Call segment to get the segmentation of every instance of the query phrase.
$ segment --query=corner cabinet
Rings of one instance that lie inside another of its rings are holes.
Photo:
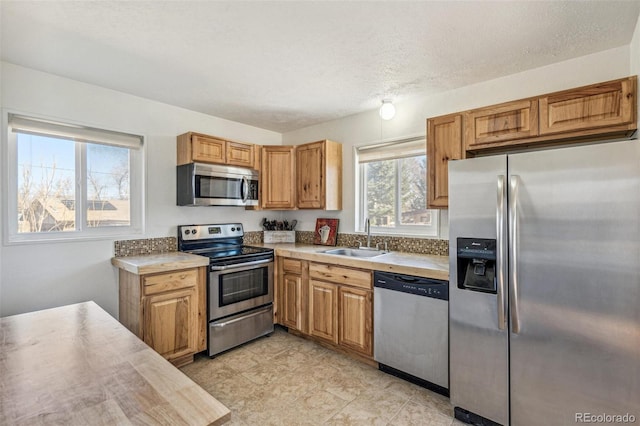
[[[315,142],[296,146],[296,183],[297,205],[298,209],[309,209],[342,210],[342,144],[328,140]]]
[[[192,362],[194,354],[206,349],[206,297],[205,293],[206,277],[206,267],[198,267],[159,273],[138,275],[120,268],[119,273],[119,321],[157,352],[175,365],[180,366]]]
[[[177,165],[187,164],[195,162],[223,164],[251,168],[255,168],[255,146],[251,144],[237,142],[226,140],[213,136],[192,132],[188,132],[177,137]]]
[[[443,208],[447,208],[448,204],[448,164],[449,160],[464,159],[462,128],[463,117],[462,114],[453,114],[444,116],[427,119],[427,135],[426,146],[428,166],[427,179],[428,184],[427,195],[427,207],[431,209]]]
[[[262,209],[293,209],[296,207],[295,198],[295,174],[296,170],[295,161],[295,146],[262,146],[261,180],[260,201]]]

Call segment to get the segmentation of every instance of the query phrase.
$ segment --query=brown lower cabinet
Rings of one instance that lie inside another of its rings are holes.
[[[320,338],[336,344],[339,344],[338,333],[338,286],[334,284],[320,281],[310,280],[309,283],[309,335]]]
[[[372,314],[373,292],[370,290],[341,286],[338,293],[339,310],[339,341],[341,345],[347,347],[364,354],[372,355],[373,342],[371,329],[373,329],[372,318]]]
[[[289,258],[278,258],[278,290],[276,314],[276,322],[309,337],[336,347],[343,351],[371,359],[373,355],[373,323],[372,312],[373,296],[371,271]]]
[[[120,295],[119,321],[157,352],[175,365],[180,366],[193,361],[194,354],[206,349],[206,299],[205,295],[206,275],[206,268],[202,267],[145,275],[137,275],[121,269],[119,279]]]
[[[282,280],[282,325],[297,330],[303,330],[303,317],[302,305],[303,299],[302,276],[288,273],[283,275]]]

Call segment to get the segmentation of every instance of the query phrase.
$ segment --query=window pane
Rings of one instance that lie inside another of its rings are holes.
[[[75,142],[68,140],[17,133],[17,147],[18,173],[17,180],[18,184],[17,197],[18,233],[34,232],[71,231],[76,229],[75,218]]]
[[[398,160],[401,173],[401,216],[400,220],[403,225],[431,225],[432,221],[431,213],[426,207],[427,182],[426,181],[426,156],[418,156]]]
[[[123,226],[130,226],[130,177],[129,149],[120,147],[97,144],[87,144],[87,205],[86,218],[88,227]]]
[[[395,227],[395,216],[396,194],[395,181],[397,160],[387,160],[367,163],[365,164],[367,212],[367,216],[370,220],[372,226],[387,227]]]

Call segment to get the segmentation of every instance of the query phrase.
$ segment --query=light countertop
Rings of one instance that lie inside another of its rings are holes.
[[[40,311],[0,318],[0,386],[2,397],[0,424],[147,424],[219,425],[230,419],[230,410],[130,332],[121,324],[92,301]]]
[[[431,255],[401,252],[392,252],[372,258],[361,258],[326,254],[321,252],[335,247],[294,243],[257,243],[248,245],[274,248],[276,256],[281,256],[351,267],[405,274],[428,278],[449,280],[449,261],[447,256]],[[139,275],[205,266],[209,265],[209,258],[184,252],[172,252],[159,254],[112,258],[111,263],[117,267]]]
[[[166,253],[123,257],[115,257],[111,259],[111,263],[115,266],[135,274],[141,275],[153,273],[167,272],[175,270],[191,268],[209,265],[209,258],[204,256],[181,252]]]
[[[361,258],[327,254],[320,252],[332,249],[337,247],[292,243],[259,243],[250,245],[274,248],[276,256],[281,256],[352,267],[411,275],[428,278],[449,280],[449,260],[447,256],[442,256],[400,252],[393,252],[372,258]]]

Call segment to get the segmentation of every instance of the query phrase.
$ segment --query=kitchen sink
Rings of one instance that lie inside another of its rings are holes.
[[[365,258],[370,258],[380,256],[389,253],[389,251],[377,250],[374,249],[370,250],[354,248],[337,248],[323,251],[322,253],[326,254],[330,254],[343,256]]]

